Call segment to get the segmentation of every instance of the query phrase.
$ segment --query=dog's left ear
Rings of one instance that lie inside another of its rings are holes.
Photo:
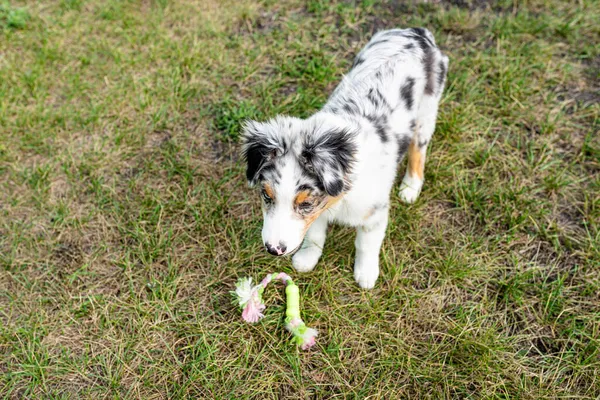
[[[308,172],[317,176],[327,194],[331,196],[337,196],[347,189],[347,177],[351,170],[354,160],[354,155],[356,150],[355,137],[355,133],[346,129],[333,129],[317,135],[307,135],[303,147],[302,156],[304,165]]]
[[[242,136],[243,142],[242,149],[242,153],[247,162],[247,169],[246,173],[247,179],[250,185],[255,185],[259,179],[261,170],[267,165],[276,157],[281,154],[283,150],[280,142],[273,134],[272,129],[269,129],[268,123],[261,123],[249,120],[244,123]]]

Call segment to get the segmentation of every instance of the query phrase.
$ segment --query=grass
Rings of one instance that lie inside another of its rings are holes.
[[[0,2],[0,395],[4,398],[377,398],[596,399],[600,394],[600,137],[599,74],[600,8],[595,0],[463,1],[345,1],[311,0],[170,1],[64,0],[47,2]],[[306,117],[322,106],[355,55],[376,30],[399,26],[427,26],[451,60],[448,83],[426,170],[426,186],[417,204],[405,207],[394,197],[391,221],[381,257],[382,277],[373,291],[360,291],[352,278],[353,231],[337,227],[331,230],[322,262],[311,275],[295,275],[288,259],[274,259],[261,249],[259,197],[247,188],[236,142],[241,119],[287,113]],[[279,269],[292,274],[301,287],[305,320],[321,332],[316,349],[306,353],[289,346],[282,319],[282,293],[269,292],[267,317],[255,326],[244,325],[228,293],[239,276],[260,276]]]

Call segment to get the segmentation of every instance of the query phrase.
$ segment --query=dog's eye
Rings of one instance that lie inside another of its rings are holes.
[[[263,190],[261,193],[262,197],[266,204],[268,204],[272,203],[273,199]]]
[[[307,201],[300,203],[298,206],[299,211],[302,213],[307,213],[311,211],[314,207],[313,203]]]

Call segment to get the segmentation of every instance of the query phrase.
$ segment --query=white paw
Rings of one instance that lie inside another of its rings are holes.
[[[404,178],[400,186],[399,195],[402,201],[406,203],[411,204],[415,202],[419,195],[424,181],[418,179],[412,178],[407,175]]]
[[[399,193],[400,199],[405,203],[410,204],[414,203],[417,199],[419,195],[420,191],[413,188],[407,186],[403,186],[400,190]]]
[[[312,271],[315,267],[321,255],[321,251],[317,250],[313,248],[308,248],[306,249],[300,249],[292,258],[292,263],[295,270],[299,272],[308,272]]]
[[[357,261],[354,268],[354,277],[359,286],[363,289],[371,289],[374,287],[379,275],[379,267],[377,261],[371,265],[363,265],[366,263],[362,263],[359,266]]]

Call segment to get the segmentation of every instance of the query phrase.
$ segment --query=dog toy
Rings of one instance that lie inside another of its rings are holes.
[[[267,285],[273,280],[281,280],[286,286],[286,302],[287,300],[286,312],[285,327],[293,336],[292,343],[297,343],[304,351],[315,344],[315,338],[318,333],[315,329],[309,328],[305,324],[300,317],[300,301],[299,288],[294,283],[290,276],[284,273],[274,273],[267,275],[258,285],[252,286],[252,278],[243,278],[239,279],[236,285],[236,290],[232,292],[242,310],[242,317],[246,322],[253,323],[257,322],[265,316],[262,313],[266,307],[262,300],[262,294]]]

